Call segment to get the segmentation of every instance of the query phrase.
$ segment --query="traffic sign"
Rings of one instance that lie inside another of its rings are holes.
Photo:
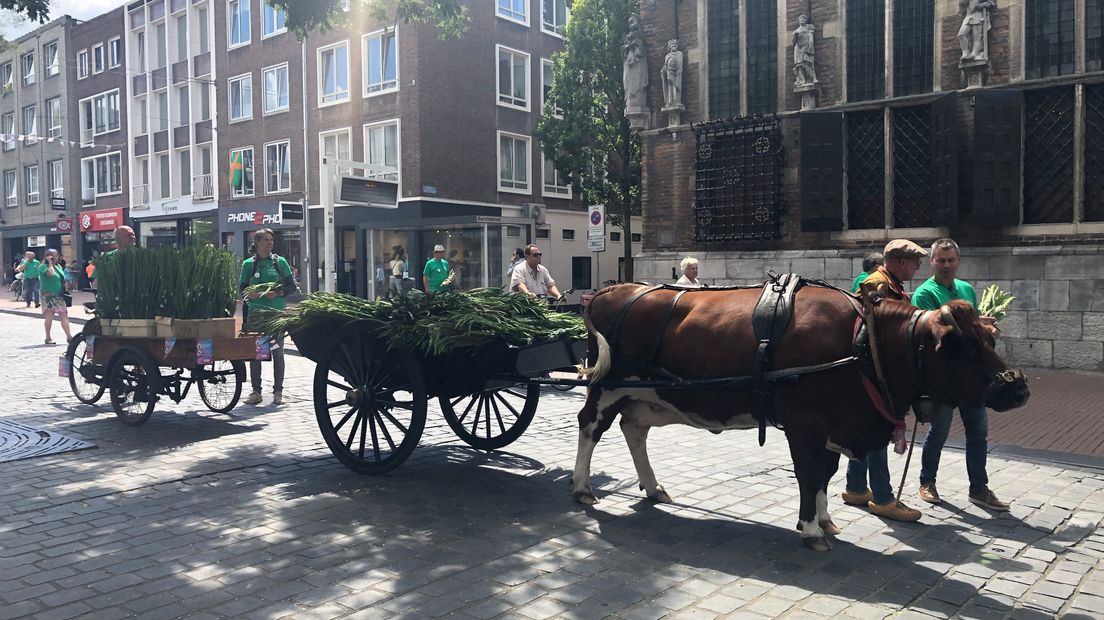
[[[592,252],[605,252],[605,227],[604,206],[598,205],[590,207],[588,221],[588,227],[587,238],[588,250]]]

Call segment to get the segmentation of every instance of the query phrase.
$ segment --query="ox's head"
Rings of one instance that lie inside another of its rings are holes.
[[[926,325],[935,345],[925,358],[925,378],[928,389],[936,400],[951,406],[962,404],[977,407],[984,405],[997,411],[1006,411],[1024,405],[1029,397],[1027,382],[1021,371],[1010,369],[995,351],[995,338],[988,328],[982,323],[971,305],[958,299],[928,314]]]

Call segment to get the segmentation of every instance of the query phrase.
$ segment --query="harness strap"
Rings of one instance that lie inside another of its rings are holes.
[[[653,285],[638,292],[624,303],[615,318],[610,330],[610,336],[608,340],[608,344],[610,348],[611,355],[616,356],[621,326],[627,315],[630,308],[638,301],[646,295],[655,291],[665,288],[663,285]]]
[[[663,341],[663,337],[669,324],[676,306],[687,290],[680,290],[674,297],[666,312],[650,352],[646,360],[646,364],[652,365],[657,357]]]

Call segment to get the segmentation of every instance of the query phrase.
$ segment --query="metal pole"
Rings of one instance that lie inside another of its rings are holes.
[[[336,292],[336,253],[334,215],[334,182],[335,172],[332,158],[323,156],[320,172],[320,197],[324,212],[324,244],[325,248],[324,277],[324,283],[322,287],[326,292]]]

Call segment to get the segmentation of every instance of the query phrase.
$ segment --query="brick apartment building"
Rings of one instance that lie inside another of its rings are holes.
[[[684,254],[701,258],[701,277],[710,282],[747,283],[761,280],[766,269],[789,270],[845,285],[860,270],[861,256],[892,238],[908,237],[922,244],[949,235],[963,244],[962,276],[979,287],[994,283],[1018,296],[999,343],[1012,364],[1104,371],[1104,251],[1104,150],[1104,6],[1097,0],[1013,0],[989,10],[988,61],[963,61],[958,35],[963,19],[958,3],[911,0],[789,1],[690,0],[676,3],[641,2],[640,13],[650,65],[658,75],[670,39],[677,38],[685,56],[682,125],[669,126],[657,75],[650,80],[649,114],[644,120],[644,248],[636,270],[643,280],[663,280]],[[792,34],[810,8],[815,34],[816,89],[795,93]]]

